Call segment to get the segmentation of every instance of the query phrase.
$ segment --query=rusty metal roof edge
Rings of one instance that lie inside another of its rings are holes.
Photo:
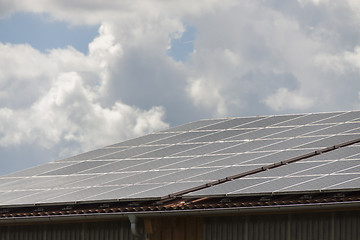
[[[263,206],[240,207],[226,208],[198,209],[174,210],[147,211],[137,212],[104,213],[73,215],[38,216],[20,217],[7,218],[3,219],[0,218],[0,225],[5,224],[35,223],[45,222],[49,223],[65,221],[88,221],[101,220],[126,219],[129,214],[136,215],[139,217],[152,217],[196,215],[203,216],[224,214],[261,213],[281,212],[292,211],[317,210],[340,210],[358,208],[360,207],[360,201],[349,201],[347,202],[318,203],[306,204],[293,204],[285,205]]]

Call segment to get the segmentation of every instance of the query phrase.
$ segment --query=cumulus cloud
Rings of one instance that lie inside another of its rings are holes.
[[[161,106],[153,106],[147,109],[141,109],[135,106],[126,105],[120,101],[114,101],[110,106],[106,107],[101,104],[102,93],[101,89],[108,80],[109,65],[113,59],[121,57],[122,51],[121,45],[116,43],[108,26],[104,23],[99,30],[99,35],[89,46],[89,54],[85,55],[72,48],[51,50],[47,53],[42,53],[27,45],[0,44],[1,58],[1,70],[0,83],[2,87],[0,93],[2,100],[0,106],[0,146],[5,146],[27,144],[33,144],[49,149],[59,144],[74,143],[74,148],[62,149],[62,152],[71,153],[87,150],[168,127],[168,124],[164,122],[165,112]],[[13,101],[18,99],[18,102],[15,107]]]
[[[151,0],[146,2],[137,0],[127,1],[77,1],[43,0],[38,4],[22,0],[0,2],[0,17],[18,11],[49,14],[54,20],[66,21],[70,24],[101,24],[99,35],[89,45],[89,53],[85,55],[70,47],[63,49],[52,49],[45,53],[40,52],[28,45],[0,44],[0,145],[10,144],[35,143],[39,146],[50,148],[62,146],[66,151],[89,148],[141,134],[166,127],[166,122],[175,125],[202,118],[230,116],[259,115],[295,112],[346,110],[359,108],[360,75],[360,8],[359,1],[351,0],[344,1],[310,0],[287,1],[275,0],[266,1],[258,0],[192,1],[188,0],[174,1]],[[178,62],[167,53],[173,38],[180,38],[187,26],[195,30],[194,49],[185,62]]]
[[[265,100],[265,102],[268,106],[277,111],[281,111],[289,109],[304,110],[309,108],[314,102],[315,101],[305,96],[302,96],[301,93],[295,91],[291,91],[286,88],[280,88],[272,95],[268,96]]]
[[[48,92],[27,109],[17,110],[5,109],[7,108],[0,109],[0,120],[1,132],[5,133],[0,139],[0,144],[5,146],[14,144],[31,143],[38,144],[49,149],[61,141],[69,141],[81,143],[83,149],[88,149],[95,146],[99,146],[111,143],[120,139],[125,139],[147,133],[147,132],[165,128],[168,125],[162,121],[164,111],[159,107],[154,107],[147,111],[142,110],[117,102],[110,108],[103,108],[97,101],[98,96],[85,85],[83,79],[75,72],[61,74],[56,80]]]

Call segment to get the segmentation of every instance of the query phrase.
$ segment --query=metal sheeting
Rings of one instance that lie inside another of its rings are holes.
[[[55,224],[47,224],[25,225],[0,226],[0,239],[4,240],[68,240],[134,240],[134,238],[130,231],[130,223],[127,221],[119,221],[115,222],[110,222],[67,223]]]
[[[204,239],[209,240],[297,240],[349,240],[359,239],[360,233],[360,216],[359,212],[334,212],[332,213],[319,213],[268,215],[233,217],[224,217],[210,218],[205,221],[204,228]]]

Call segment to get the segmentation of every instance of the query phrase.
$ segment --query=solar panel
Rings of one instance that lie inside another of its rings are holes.
[[[49,163],[37,166],[31,168],[16,172],[12,174],[6,175],[9,177],[23,176],[21,177],[29,176],[35,176],[39,174],[48,172],[75,164],[74,162],[51,162],[53,163]]]
[[[161,131],[164,132],[171,132],[186,131],[198,129],[202,127],[203,129],[205,126],[209,126],[214,125],[217,123],[226,121],[226,119],[210,119],[206,120],[201,120],[194,122],[193,122],[176,127],[171,128],[166,130]]]
[[[347,181],[345,181],[339,184],[335,184],[331,186],[329,186],[325,189],[331,190],[332,189],[340,190],[345,189],[359,189],[360,183],[360,175],[353,175],[353,178]]]
[[[94,187],[86,188],[74,191],[73,192],[71,188],[69,192],[62,195],[51,198],[45,200],[44,203],[53,202],[77,202],[85,199],[92,196],[97,195],[116,189],[118,187],[108,186],[103,186],[99,187]]]
[[[192,149],[174,155],[177,156],[197,156],[211,153],[219,150],[233,146],[239,144],[239,142],[213,142],[215,143],[206,144],[205,146],[205,144],[200,147]]]
[[[218,159],[220,160],[213,161],[202,165],[204,167],[208,166],[209,167],[216,167],[229,166],[241,164],[245,164],[250,161],[252,160],[256,163],[258,163],[256,159],[260,158],[273,153],[274,152],[248,152],[250,153],[246,153],[227,155],[213,155],[216,156],[220,156],[222,157]]]
[[[266,146],[271,145],[277,142],[278,142],[278,140],[272,139],[267,139],[265,140],[260,140],[246,141],[232,147],[231,147],[217,151],[216,153],[219,154],[232,153],[236,153],[252,151],[257,149],[262,148]]]
[[[180,156],[179,155],[175,153],[180,153],[189,150],[189,149],[193,149],[203,145],[205,144],[179,144],[177,145],[172,145],[161,149],[156,151],[154,151],[144,154],[143,154],[136,157],[145,158],[164,157],[173,155],[178,156]]]
[[[195,167],[205,165],[203,164],[208,164],[219,159],[221,159],[229,155],[207,155],[203,156],[192,158],[172,164],[166,166],[161,168],[176,169],[181,169]]]
[[[350,131],[357,129],[357,133],[360,133],[359,127],[359,123],[344,123],[346,124],[341,124],[329,126],[328,128],[323,129],[306,134],[307,135],[317,136],[320,135],[331,135],[338,134]]]
[[[198,138],[204,136],[208,135],[215,132],[216,131],[194,131],[190,132],[187,132],[173,136],[168,138],[153,142],[151,144],[172,144],[181,143],[190,140]],[[196,140],[195,142],[197,142]]]
[[[61,160],[59,161],[79,161],[88,160],[92,160],[99,157],[108,155],[109,154],[121,151],[122,150],[126,149],[125,147],[122,147],[118,148],[104,148],[96,150],[95,150],[81,154],[71,157]]]
[[[122,142],[72,157],[38,166],[1,177],[0,178],[0,205],[77,202],[129,199],[133,200],[150,198],[160,199],[170,194],[190,189],[233,176],[244,176],[230,181],[188,193],[183,197],[206,196],[228,196],[270,193],[277,194],[359,188],[360,176],[360,144],[353,143],[360,139],[360,111],[343,112],[253,117],[202,120]],[[319,154],[319,150],[326,148],[330,151]],[[293,159],[298,159],[293,163],[283,164]],[[351,146],[341,146],[348,142]]]
[[[282,132],[291,129],[295,128],[293,127],[272,127],[268,128],[252,129],[252,131],[249,131],[243,134],[239,135],[227,139],[225,140],[231,141],[235,141],[253,139],[268,138],[268,137],[272,138],[272,135],[276,133]]]
[[[355,152],[360,150],[360,146],[349,146],[328,152],[289,164],[262,171],[255,174],[234,180],[228,183],[218,185],[190,193],[185,196],[190,197],[195,197],[214,195],[226,195],[228,196],[237,195],[275,193],[304,192],[309,191],[334,189],[338,186],[345,186],[345,182],[349,182],[348,186],[354,186],[353,180],[358,178],[360,175],[359,169],[360,159],[346,159],[346,155],[351,155]],[[231,186],[228,191],[224,191],[221,187],[227,186]],[[312,157],[316,160],[311,161]],[[268,162],[274,162],[272,159]],[[251,164],[251,161],[246,162]],[[343,154],[349,152],[348,154]]]
[[[314,179],[314,177],[312,176],[296,177],[291,177],[290,175],[290,177],[274,179],[269,181],[264,182],[254,186],[247,187],[243,189],[239,189],[230,193],[233,195],[242,195],[247,193],[251,194],[260,192],[263,193],[270,193],[274,192],[279,189],[281,189],[290,185],[295,185],[299,183],[300,182],[308,181]]]
[[[360,113],[359,111],[355,111],[353,112],[348,112],[331,117],[318,122],[316,122],[320,124],[325,123],[334,123],[345,122],[355,120],[360,118]]]
[[[9,200],[9,203],[14,204],[23,204],[34,203],[38,204],[40,203],[44,203],[48,202],[45,200],[49,199],[53,199],[54,197],[66,194],[77,191],[79,189],[74,188],[72,189],[59,189],[43,190],[35,192],[36,193],[32,192],[31,194],[25,194],[21,197],[15,199]]]
[[[342,114],[342,112],[337,112],[339,113],[324,113],[312,114],[308,114],[286,121],[282,122],[278,124],[274,124],[277,126],[296,126],[314,123],[316,123],[322,120]]]
[[[338,174],[336,175],[327,175],[316,177],[308,181],[302,182],[302,181],[297,183],[296,185],[284,187],[285,188],[275,191],[276,192],[285,192],[294,191],[299,192],[310,191],[314,191],[325,190],[326,188],[336,184],[351,180],[360,176],[360,174],[355,175],[345,174]]]
[[[92,196],[86,198],[85,200],[101,200],[106,198],[107,199],[124,199],[134,194],[139,193],[156,188],[157,187],[161,187],[161,184],[144,184],[142,185],[132,185],[126,186],[109,191],[101,193],[95,194]]]
[[[62,185],[68,188],[83,188],[87,187],[98,186],[102,184],[105,184],[109,182],[121,179],[127,177],[137,174],[137,172],[123,172],[119,173],[112,173],[93,175],[91,177],[77,181],[72,182],[67,184]]]
[[[45,173],[39,175],[42,176],[47,175],[45,176],[52,175],[67,175],[76,173],[81,172],[85,170],[93,168],[110,163],[112,163],[112,161],[84,161],[75,164],[57,169],[53,171],[48,171]]]
[[[101,184],[99,185],[114,186],[119,185],[123,185],[139,183],[150,181],[158,183],[161,183],[161,181],[159,182],[156,180],[152,180],[154,179],[168,175],[176,172],[176,170],[170,170],[164,169],[166,170],[156,171],[139,172],[136,174],[112,181]]]
[[[97,159],[124,159],[132,157],[149,152],[156,151],[154,150],[160,149],[165,147],[163,146],[137,146],[139,147],[128,148],[122,151],[117,152],[115,153],[100,157],[96,158]]]
[[[133,198],[155,198],[158,196],[165,196],[169,194],[170,192],[172,193],[178,189],[180,190],[185,189],[189,189],[195,187],[199,185],[199,182],[175,182],[177,183],[172,183],[167,185],[161,186],[146,190],[142,192],[135,193],[131,195],[127,196]]]
[[[311,135],[311,133],[329,127],[333,125],[327,125],[321,124],[323,125],[310,125],[300,126],[294,127],[289,130],[288,130],[271,135],[271,138],[286,138],[297,137],[305,135]]]
[[[107,147],[112,148],[132,146],[136,146],[144,144],[153,142],[154,141],[165,139],[172,136],[178,134],[176,133],[157,133],[155,134],[151,134],[140,137],[133,139],[132,139],[119,143],[109,146]]]
[[[186,142],[212,142],[226,139],[227,140],[232,137],[235,136],[251,131],[247,129],[242,129],[240,130],[232,130],[220,131],[213,134],[210,134],[206,136],[198,138],[188,141]]]
[[[239,126],[241,128],[257,128],[262,127],[271,126],[275,124],[278,124],[285,121],[299,117],[300,115],[286,115],[284,116],[275,116],[269,117],[256,121],[255,121]]]
[[[264,118],[265,117],[253,117],[249,118],[237,118],[231,119],[215,124],[205,127],[198,129],[201,130],[209,130],[226,129],[230,129],[232,128],[241,126],[247,123],[258,121]]]

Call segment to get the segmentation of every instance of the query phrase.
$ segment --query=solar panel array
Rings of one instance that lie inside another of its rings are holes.
[[[259,168],[307,154],[331,146],[360,139],[360,111],[256,117],[202,120],[116,144],[100,149],[0,177],[0,205],[54,204],[59,203],[125,200],[158,199],[171,194],[204,185],[226,177],[248,172]],[[346,189],[358,189],[360,181],[360,144],[354,144],[328,152],[221,184],[188,193],[186,197],[253,194]]]

